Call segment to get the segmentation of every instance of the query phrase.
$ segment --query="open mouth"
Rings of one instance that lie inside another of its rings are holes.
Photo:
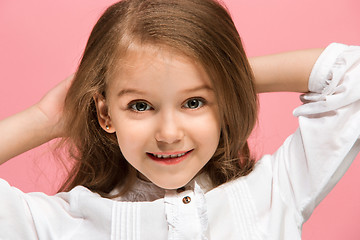
[[[181,152],[166,153],[151,153],[147,152],[146,154],[153,160],[161,162],[167,164],[174,164],[179,162],[185,159],[193,150],[194,149],[185,152]]]

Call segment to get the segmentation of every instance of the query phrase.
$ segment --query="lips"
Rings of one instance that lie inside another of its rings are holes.
[[[187,157],[193,150],[193,149],[188,151],[174,152],[160,152],[146,153],[151,159],[156,161],[160,163],[169,164],[175,164],[180,162],[187,158]]]

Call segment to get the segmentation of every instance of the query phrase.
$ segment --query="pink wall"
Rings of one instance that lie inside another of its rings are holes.
[[[24,109],[38,101],[45,92],[75,70],[90,31],[100,14],[113,0],[92,1],[84,0],[73,1],[69,0],[57,1],[35,0],[31,1],[0,1],[0,72],[1,76],[0,99],[0,119]],[[265,54],[294,49],[317,47],[324,47],[331,42],[338,42],[360,45],[360,2],[356,0],[305,0],[301,1],[271,0],[224,0],[233,16],[249,56]],[[329,240],[346,239],[351,240],[360,239],[360,187],[360,155],[341,181],[315,211],[312,217],[304,226],[303,239],[325,239]],[[61,169],[49,152],[51,145],[46,145],[15,158],[0,167],[0,176],[24,191],[43,191],[50,194],[54,193],[62,177]],[[282,93],[261,95],[261,104],[260,125],[253,137],[254,146],[259,156],[265,153],[272,153],[297,126],[297,120],[291,115],[292,111],[299,103],[297,94]]]

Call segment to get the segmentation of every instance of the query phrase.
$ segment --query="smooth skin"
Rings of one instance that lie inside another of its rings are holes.
[[[256,88],[258,93],[273,92],[301,92],[303,93],[308,92],[308,81],[312,69],[316,61],[324,49],[309,49],[307,50],[302,50],[269,55],[250,58],[250,63],[254,72]]]
[[[71,83],[72,75],[51,90],[36,104],[21,112],[0,121],[0,132],[2,137],[0,139],[0,164],[20,154],[56,138],[63,137],[62,120],[62,112],[64,100],[68,89]],[[250,60],[255,76],[255,82],[258,93],[267,92],[287,91],[296,92],[308,92],[308,80],[313,66],[323,49],[312,49],[278,54],[252,58]]]

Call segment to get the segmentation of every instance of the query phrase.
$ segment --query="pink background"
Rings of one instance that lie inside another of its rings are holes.
[[[10,1],[0,0],[0,72],[1,76],[0,95],[0,119],[4,118],[28,107],[38,101],[44,93],[75,70],[92,27],[104,9],[115,1],[111,0],[94,1],[78,0],[48,1],[44,0],[22,1]],[[301,1],[269,0],[224,0],[233,16],[249,56],[253,56],[303,48],[324,47],[332,42],[360,45],[360,0],[305,0]],[[303,229],[303,239],[324,239],[331,240],[346,239],[351,240],[360,239],[360,176],[360,157],[359,155],[347,173],[325,200],[321,203]],[[0,169],[0,177],[26,192],[33,191],[42,191],[50,194],[54,194],[64,174],[50,152],[52,146],[47,144],[34,150],[21,155],[6,163]],[[289,134],[297,128],[297,120],[292,115],[292,110],[299,105],[298,94],[289,93],[261,94],[261,109],[259,126],[252,139],[253,145],[257,155],[274,152]]]

